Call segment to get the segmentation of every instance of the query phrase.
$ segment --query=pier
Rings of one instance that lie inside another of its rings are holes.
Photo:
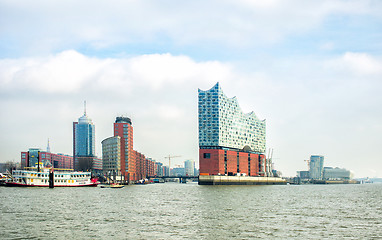
[[[179,179],[179,183],[185,183],[187,179],[199,180],[199,176],[148,176],[150,177],[146,177],[151,180],[156,179],[163,179],[165,182],[165,179]]]

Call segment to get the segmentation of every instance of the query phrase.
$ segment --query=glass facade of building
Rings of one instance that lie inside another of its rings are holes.
[[[311,179],[315,179],[319,180],[323,179],[324,161],[324,156],[317,155],[313,155],[310,157],[309,170],[309,174]]]
[[[29,162],[28,167],[37,167],[38,165],[39,160],[41,164],[41,159],[39,159],[40,157],[40,149],[29,149],[28,156],[28,160]]]
[[[75,131],[74,129],[75,137],[75,156],[95,156],[95,127],[90,118],[84,114],[83,116],[79,118],[78,124],[75,125]]]
[[[259,120],[253,112],[246,114],[242,112],[237,101],[236,97],[230,98],[226,97],[218,83],[208,91],[198,90],[199,96],[199,144],[200,148],[216,147],[217,146],[235,149],[242,149],[246,148],[247,151],[262,153],[264,153],[266,149],[266,124],[265,120]]]
[[[60,153],[56,154],[39,149],[35,148],[30,148],[28,152],[21,152],[21,166],[24,167],[36,167],[38,166],[38,162],[40,163],[40,167],[50,167],[53,165],[54,168],[71,169],[73,168],[73,157],[66,154],[64,154]]]
[[[337,168],[329,167],[324,167],[323,176],[323,178],[327,180],[352,179],[354,175],[351,171],[347,170],[348,169],[341,168],[335,167]]]
[[[115,137],[110,137],[102,141],[102,153],[103,167],[103,171],[106,172],[112,171],[117,173],[120,174],[121,168],[120,160],[121,152],[120,144],[121,140],[119,136],[113,136]]]
[[[187,160],[184,162],[185,174],[185,175],[190,176],[195,176],[195,171],[194,173],[195,167],[195,162],[192,160]]]
[[[198,90],[199,142],[199,166],[201,175],[226,175],[231,176],[235,175],[248,176],[271,176],[270,163],[265,157],[266,145],[266,121],[258,119],[254,112],[246,114],[240,108],[236,97],[229,98],[225,95],[220,87],[218,83],[207,91]]]

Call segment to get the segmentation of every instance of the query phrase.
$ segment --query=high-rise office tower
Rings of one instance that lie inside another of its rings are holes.
[[[114,137],[110,137],[102,141],[103,157],[103,170],[105,174],[115,173],[116,175],[121,177],[122,181],[130,182],[144,179],[149,176],[154,176],[156,172],[155,163],[153,159],[147,157],[143,154],[133,149],[133,129],[131,119],[127,117],[117,117],[114,126]]]
[[[311,179],[315,179],[319,180],[323,179],[324,163],[324,156],[318,155],[311,155],[309,165],[309,174]]]
[[[93,160],[95,156],[95,127],[91,119],[87,116],[86,111],[86,102],[85,104],[84,115],[79,118],[77,122],[73,122],[73,142],[74,168],[77,170],[88,170],[92,168]]]
[[[199,109],[199,158],[200,174],[221,175],[225,174],[230,175],[242,174],[252,176],[269,176],[272,174],[265,170],[268,169],[264,153],[266,149],[265,130],[265,120],[261,120],[252,112],[247,114],[243,113],[238,104],[236,97],[232,98],[228,98],[223,92],[218,82],[217,84],[207,91],[198,90],[199,96],[198,111]]]
[[[185,175],[190,176],[195,176],[195,171],[194,173],[195,167],[195,162],[192,160],[187,160],[184,162],[185,174]]]
[[[121,148],[121,138],[118,136],[113,136],[115,137],[110,137],[102,141],[102,153],[103,169],[104,173],[114,173],[117,175],[121,175],[121,152],[120,154]]]
[[[133,129],[131,119],[126,117],[117,117],[114,126],[114,136],[120,136],[120,158],[121,162],[120,166],[121,170],[121,174],[125,176],[126,179],[131,180],[136,180],[136,168],[135,155],[133,149]]]

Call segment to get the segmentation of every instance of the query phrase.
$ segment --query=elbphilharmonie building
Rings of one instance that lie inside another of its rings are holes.
[[[199,153],[200,173],[211,175],[229,175],[268,176],[265,156],[266,146],[266,124],[265,120],[261,120],[252,112],[247,114],[243,113],[239,106],[236,97],[228,98],[223,92],[218,82],[217,84],[210,89],[205,91],[198,89],[199,131]]]
[[[199,143],[200,147],[217,146],[235,149],[239,149],[248,148],[248,150],[259,153],[264,153],[266,148],[265,139],[265,120],[259,120],[254,112],[247,114],[243,113],[239,106],[236,97],[230,98],[226,97],[218,83],[209,90],[205,91],[199,90]]]

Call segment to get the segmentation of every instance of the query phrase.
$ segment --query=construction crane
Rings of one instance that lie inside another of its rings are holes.
[[[168,158],[169,162],[169,175],[170,177],[171,163],[171,158],[182,157],[180,156],[173,156],[169,155],[166,157],[164,158]]]

